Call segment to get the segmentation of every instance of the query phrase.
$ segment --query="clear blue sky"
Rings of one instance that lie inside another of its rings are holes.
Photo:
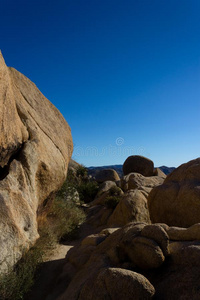
[[[120,164],[131,154],[139,154],[149,157],[157,165],[176,166],[200,156],[200,0],[55,0],[0,0],[0,48],[8,65],[14,67],[32,80],[42,92],[62,113],[71,127],[74,144],[73,158],[86,166],[97,165]]]

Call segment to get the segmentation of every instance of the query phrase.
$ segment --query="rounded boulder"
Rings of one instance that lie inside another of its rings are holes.
[[[129,156],[125,161],[123,165],[123,171],[124,175],[128,175],[130,173],[138,173],[148,177],[149,176],[153,176],[154,174],[154,162],[149,159],[145,157],[136,155],[132,155],[134,156]]]
[[[106,181],[119,181],[120,179],[118,173],[113,169],[105,169],[98,171],[98,172],[95,177],[95,178],[98,183],[102,183]]]

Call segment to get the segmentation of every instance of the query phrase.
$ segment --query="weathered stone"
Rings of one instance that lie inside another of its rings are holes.
[[[94,234],[87,236],[81,243],[81,245],[96,246],[102,242],[104,241],[107,236],[106,234]]]
[[[102,183],[99,187],[98,194],[96,195],[100,195],[108,191],[112,188],[115,188],[116,187],[116,183],[113,181],[106,181]]]
[[[47,100],[30,80],[14,69],[7,67],[0,53],[0,117],[1,121],[0,144],[0,240],[1,247],[0,254],[0,271],[6,270],[8,266],[12,265],[20,258],[23,251],[33,245],[38,236],[37,227],[37,216],[40,217],[46,199],[61,186],[66,177],[68,164],[73,148],[70,128],[58,110]]]
[[[181,242],[176,242],[170,243],[169,249],[170,253],[170,259],[167,263],[162,270],[162,273],[158,272],[154,274],[154,279],[153,279],[156,292],[155,299],[173,300],[180,299],[188,300],[193,299],[197,300],[200,299],[199,280],[200,256],[200,242],[198,241],[189,242],[183,241]]]
[[[93,249],[83,264],[80,263],[79,258],[85,251],[81,246],[78,252],[75,253],[74,260],[75,264],[70,260],[73,267],[76,266],[77,272],[74,276],[63,294],[57,299],[62,300],[68,299],[72,300],[115,299],[148,299],[149,295],[154,298],[168,300],[184,299],[188,300],[193,299],[197,300],[200,296],[199,287],[200,245],[200,240],[188,241],[170,241],[168,246],[168,233],[171,228],[165,224],[156,224],[148,225],[144,223],[130,223],[108,235],[107,238]],[[179,238],[186,237],[198,238],[199,223],[195,225],[189,228],[180,229],[178,234],[177,228],[172,228],[173,235],[175,231]],[[110,228],[107,232],[105,229],[102,233],[106,235],[110,233]],[[71,265],[67,262],[67,271],[71,269]],[[149,292],[146,297],[143,291],[146,293],[146,286]],[[64,273],[64,278],[70,276]],[[144,274],[145,278],[137,272]],[[169,256],[165,261],[165,255]],[[140,276],[142,276],[142,281],[139,280]]]
[[[90,214],[92,215],[87,219],[87,223],[93,226],[98,227],[99,227],[106,224],[108,219],[109,219],[110,215],[112,214],[113,210],[101,205],[98,205],[90,207],[93,208],[96,213],[94,215]],[[91,213],[91,210],[90,211]]]
[[[104,229],[99,233],[109,235],[113,233],[119,229],[118,227],[114,228],[106,228]]]
[[[131,190],[124,194],[124,195],[115,209],[113,213],[110,217],[108,221],[108,225],[111,226],[122,226],[130,222],[144,222],[149,223],[150,221],[149,214],[147,206],[147,201],[145,197],[141,191],[137,190]]]
[[[148,225],[143,228],[141,232],[141,236],[146,237],[155,241],[159,245],[163,252],[166,257],[169,253],[169,248],[168,250],[169,244],[169,237],[166,231],[158,224],[151,224],[153,225]]]
[[[188,227],[196,223],[200,223],[200,158],[197,159],[190,161],[187,163],[182,165],[169,174],[162,185],[154,188],[151,192],[148,199],[148,203],[150,214],[151,219],[154,224],[160,222],[165,223],[171,226]]]
[[[164,179],[168,176],[159,168],[155,168],[154,171],[154,176],[158,176]]]
[[[113,169],[105,169],[98,171],[96,175],[95,176],[96,181],[99,183],[101,183],[105,181],[119,181],[120,179],[118,173]]]
[[[163,178],[158,176],[154,176],[146,177],[141,174],[137,173],[130,173],[122,178],[121,183],[122,189],[125,191],[132,189],[136,189],[149,188],[148,190],[148,194],[151,190],[151,189],[157,186],[162,184],[164,180]],[[147,192],[147,189],[146,190]]]
[[[108,268],[100,270],[94,281],[88,281],[83,287],[80,293],[79,300],[91,300],[96,299],[94,300],[117,299],[130,300],[134,299],[141,300],[148,299],[152,299],[155,292],[155,290],[151,283],[142,275],[131,271],[119,268]]]
[[[173,261],[175,264],[184,265],[193,265],[200,266],[200,241],[179,241],[177,242],[171,242],[169,248],[170,252],[170,256]]]
[[[200,223],[197,223],[188,228],[172,227],[170,227],[166,230],[170,239],[170,240],[181,241],[189,241],[200,240]]]
[[[127,244],[129,243],[122,242],[124,245],[124,249],[126,253],[134,264],[136,266],[140,268],[145,269],[157,268],[161,266],[165,259],[165,257],[161,249],[157,243],[153,240],[141,236],[137,236],[136,238],[135,236],[131,243]]]
[[[96,248],[96,246],[94,245],[80,245],[80,247],[78,247],[70,249],[69,253],[68,254],[68,260],[73,266],[77,268],[81,268],[88,260],[93,252]]]
[[[139,173],[145,176],[153,176],[154,170],[154,163],[149,159],[145,157],[136,155],[132,155],[134,156],[129,156],[126,160],[123,165],[123,171],[124,175],[128,175],[130,173]]]

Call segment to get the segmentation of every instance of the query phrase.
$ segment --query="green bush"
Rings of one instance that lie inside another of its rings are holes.
[[[105,206],[110,209],[114,209],[118,204],[121,198],[117,196],[108,196],[105,201]]]
[[[81,165],[77,168],[76,172],[76,176],[81,177],[83,179],[87,177],[88,176],[88,172],[87,168],[82,165]]]
[[[110,188],[109,192],[110,196],[120,196],[122,191],[121,190],[119,187],[115,186],[114,186]]]
[[[81,201],[85,203],[88,203],[94,200],[94,199],[97,194],[99,186],[98,185],[96,181],[87,181],[89,182],[84,182],[80,183],[78,187],[77,188],[79,195]]]
[[[74,232],[78,227],[85,219],[85,215],[83,211],[76,204],[72,199],[61,198],[57,196],[54,201],[50,211],[48,215],[48,220],[51,225],[52,230],[58,241],[65,240],[68,238],[71,238]]]
[[[114,209],[118,204],[121,198],[121,194],[122,192],[120,188],[116,186],[114,186],[110,188],[109,192],[109,196],[106,197],[105,204],[107,207],[108,208]]]

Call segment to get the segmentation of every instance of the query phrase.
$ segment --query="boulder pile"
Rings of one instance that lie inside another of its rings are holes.
[[[200,299],[199,282],[200,252],[200,224],[198,220],[198,208],[199,162],[199,158],[179,167],[166,178],[159,170],[153,171],[155,175],[147,176],[134,172],[126,175],[119,181],[106,181],[101,185],[98,194],[87,211],[91,213],[88,222],[99,228],[99,233],[93,234],[86,237],[80,242],[79,246],[73,248],[68,252],[62,274],[58,279],[58,283],[62,282],[61,294],[54,299],[61,300],[68,299],[72,300],[105,299],[142,299],[174,300],[181,299]],[[108,206],[108,200],[111,201],[112,197],[119,198],[113,206]],[[192,213],[194,217],[192,222]]]
[[[126,170],[130,170],[131,173],[128,173],[121,178],[112,176],[112,178],[105,177],[101,177],[104,181],[100,186],[99,191],[94,201],[90,203],[90,210],[96,213],[87,221],[98,227],[101,226],[122,226],[130,222],[145,222],[150,223],[150,217],[149,215],[147,199],[150,192],[153,188],[162,184],[166,176],[162,171],[158,169],[154,170],[153,166],[153,162],[146,158],[141,156],[130,156],[125,162],[123,166]],[[148,168],[151,169],[151,176],[147,176],[147,172]],[[101,170],[100,173],[105,174],[109,170]],[[132,171],[137,169],[138,173]],[[130,161],[130,167],[127,165]],[[140,173],[146,174],[145,176]],[[98,211],[98,214],[95,212]]]
[[[181,228],[170,227],[165,224],[152,224],[138,223],[132,222],[120,228],[111,229],[109,228],[103,230],[98,234],[89,236],[84,239],[79,246],[70,250],[66,258],[67,262],[59,279],[65,282],[65,287],[62,294],[56,299],[60,300],[71,299],[80,299],[84,300],[91,299],[119,299],[118,296],[123,299],[135,299],[164,299],[169,300],[174,299],[198,299],[200,296],[199,288],[200,246],[200,236],[199,232],[200,224],[197,224],[187,229]]]

